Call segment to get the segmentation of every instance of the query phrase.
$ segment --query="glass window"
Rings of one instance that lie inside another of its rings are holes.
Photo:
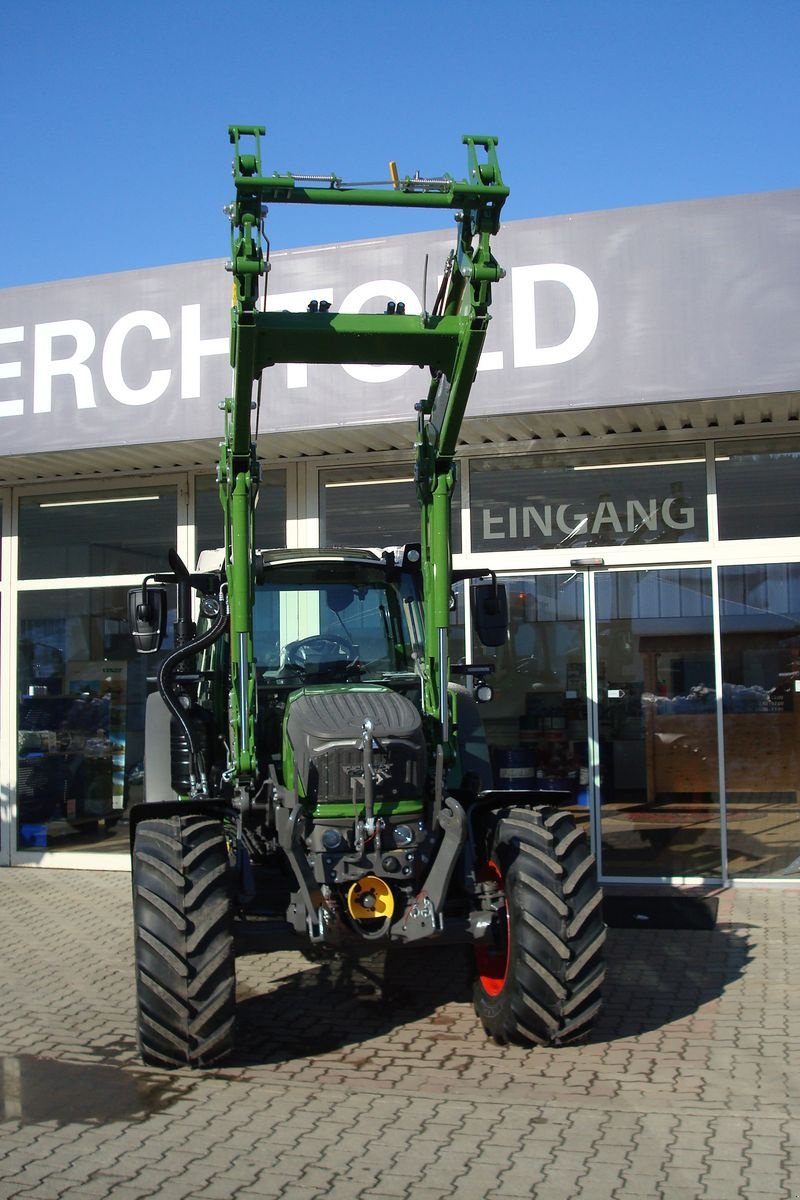
[[[258,549],[283,548],[286,544],[286,475],[283,469],[270,469],[263,472],[256,510],[256,545]],[[198,556],[202,551],[220,548],[224,544],[223,515],[218,486],[213,477],[204,476],[196,478],[195,500],[196,544]]]
[[[321,545],[328,546],[378,548],[403,545],[420,541],[420,519],[413,474],[413,464],[389,467],[377,465],[320,473],[320,529]],[[459,553],[461,548],[460,486],[457,482],[453,492],[451,508],[453,551]]]
[[[265,580],[256,590],[254,617],[254,651],[262,679],[288,682],[295,676],[320,678],[344,676],[362,679],[380,678],[384,672],[412,672],[413,666],[408,649],[410,641],[400,592],[388,584],[383,566],[338,563],[326,564],[313,561],[270,567]]]
[[[541,455],[470,460],[470,480],[472,544],[473,551],[531,550],[660,544],[707,540],[707,491],[703,446],[672,447],[660,454],[650,451]]]
[[[796,498],[798,480],[800,476],[800,439],[777,442],[773,441],[718,443],[715,448],[717,489],[719,512],[719,537],[726,539],[758,539],[800,535],[800,513]]]
[[[459,581],[453,584],[451,595],[451,603],[448,636],[450,662],[456,664],[462,664],[467,662],[464,607],[465,587],[463,582]]]
[[[480,709],[490,746],[496,786],[502,789],[532,788],[569,793],[569,801],[585,809],[588,767],[583,588],[583,580],[574,574],[531,577],[503,577],[509,608],[509,636],[504,645],[496,648],[483,647],[476,637],[473,661],[493,663],[495,670],[489,680],[494,692],[493,699]]]
[[[720,572],[721,618],[723,665],[723,708],[729,859],[731,875],[788,878],[800,878],[800,564],[771,564],[722,568]]]
[[[602,832],[602,868],[605,875],[652,877],[688,876],[717,877],[721,874],[721,850],[711,572],[704,568],[608,572],[595,574],[599,753]]]
[[[22,592],[19,600],[17,832],[19,849],[71,850],[89,848],[128,852],[126,813],[130,804],[143,798],[144,717],[147,675],[153,675],[162,657],[136,655],[127,629],[126,588]]]
[[[110,493],[80,492],[21,498],[20,504],[20,577],[26,579],[65,578],[98,575],[130,574],[143,575],[166,563],[168,550],[175,542],[177,519],[176,486],[159,484],[142,486]]]

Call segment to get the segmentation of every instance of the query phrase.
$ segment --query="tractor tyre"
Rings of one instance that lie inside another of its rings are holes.
[[[476,944],[477,979],[474,986],[474,1007],[487,1033],[499,1044],[538,1045],[563,1045],[587,1035],[601,1006],[600,993],[604,975],[603,948],[605,937],[601,892],[597,883],[595,863],[586,839],[569,814],[555,809],[514,807],[499,811],[488,839],[486,858],[479,870],[479,878],[494,888],[502,901],[493,919],[492,942]]]
[[[139,1050],[144,1064],[163,1068],[200,1067],[218,1062],[232,1050],[235,1009],[235,976],[230,863],[222,822],[200,814],[141,820],[136,831],[132,870]]]

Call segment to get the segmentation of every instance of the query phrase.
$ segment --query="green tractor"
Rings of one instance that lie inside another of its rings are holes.
[[[476,1014],[487,1033],[500,1043],[561,1044],[586,1035],[600,1007],[605,930],[593,856],[569,813],[552,806],[557,794],[496,789],[479,709],[491,696],[488,665],[450,662],[448,637],[454,586],[467,581],[474,629],[483,645],[498,646],[507,639],[506,595],[491,572],[453,572],[449,515],[456,443],[487,330],[492,285],[504,276],[490,249],[506,195],[493,138],[466,137],[468,177],[400,178],[393,163],[386,185],[348,185],[336,176],[263,175],[259,126],[230,129],[236,198],[230,207],[234,290],[231,339],[234,395],[225,402],[225,428],[218,473],[224,520],[224,548],[203,554],[193,573],[173,553],[169,573],[150,575],[128,595],[131,632],[142,654],[162,648],[170,587],[176,590],[175,648],[163,657],[146,711],[145,799],[130,812],[139,1047],[144,1062],[159,1067],[205,1066],[222,1060],[233,1049],[235,1013],[234,923],[254,924],[278,902],[304,950],[358,957],[412,945],[461,942],[474,948]],[[416,486],[420,511],[420,540],[394,549],[256,549],[253,517],[260,476],[252,425],[265,368],[283,362],[413,364],[430,369],[428,395],[417,403]],[[299,314],[259,308],[259,282],[269,269],[265,205],[276,202],[444,208],[456,211],[457,234],[432,311],[413,315],[391,301],[383,313],[338,313],[322,302]]]

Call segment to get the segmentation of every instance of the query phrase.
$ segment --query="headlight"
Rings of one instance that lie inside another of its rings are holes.
[[[396,845],[404,847],[410,845],[414,840],[414,835],[412,830],[408,825],[401,824],[394,827],[394,837]]]
[[[324,831],[322,835],[322,844],[324,849],[330,851],[338,849],[341,844],[342,840],[340,833],[336,829],[330,828]]]

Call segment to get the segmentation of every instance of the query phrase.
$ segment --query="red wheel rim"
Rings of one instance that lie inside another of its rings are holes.
[[[475,950],[476,962],[479,982],[486,994],[493,997],[498,996],[504,988],[508,973],[510,950],[510,930],[507,903],[504,914],[497,914],[502,921],[502,939],[499,946],[476,943]],[[495,881],[503,889],[503,877],[495,861],[490,860],[478,875],[481,882]]]

